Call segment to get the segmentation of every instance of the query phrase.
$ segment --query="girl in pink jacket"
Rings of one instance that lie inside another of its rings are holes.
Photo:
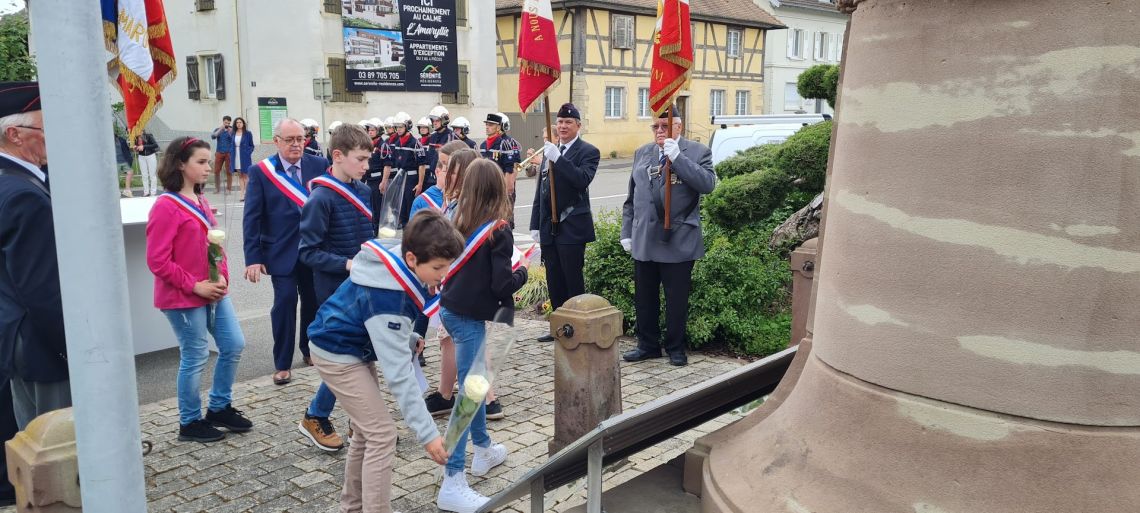
[[[210,144],[192,137],[174,139],[165,151],[157,173],[164,190],[150,212],[147,227],[147,265],[155,276],[154,303],[167,317],[179,342],[181,356],[177,382],[180,424],[179,441],[213,442],[225,438],[218,426],[233,432],[249,431],[253,424],[232,406],[232,386],[245,342],[228,291],[228,270],[224,253],[220,248],[225,233],[214,230],[216,222],[208,202],[201,194],[210,174]],[[207,412],[203,418],[199,389],[202,372],[208,360],[207,333],[213,337],[219,353],[214,371]],[[211,281],[210,240],[217,245],[213,253],[217,255],[215,279]]]

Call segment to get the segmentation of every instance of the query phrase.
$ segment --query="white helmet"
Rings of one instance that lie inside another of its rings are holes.
[[[406,112],[400,111],[395,115],[393,120],[395,126],[402,124],[406,129],[410,130],[412,126],[412,119],[410,115]]]
[[[299,121],[301,125],[306,128],[312,128],[319,127],[319,123],[311,118],[305,118]]]
[[[370,126],[372,126],[369,120],[367,119],[362,119],[356,124],[359,126],[366,129]]]
[[[394,129],[396,124],[396,122],[393,116],[388,116],[384,121],[384,126],[389,127]]]
[[[496,113],[502,121],[501,126],[503,131],[506,132],[510,130],[510,122],[509,117],[505,114],[501,112]]]
[[[330,123],[328,127],[328,131],[331,132],[335,130],[343,124],[341,121],[335,121],[331,123]]]
[[[450,119],[450,115],[448,110],[441,105],[437,105],[431,109],[428,116],[431,121],[440,120],[442,121],[442,125],[446,127],[449,123]]]
[[[424,127],[431,128],[432,126],[431,120],[426,116],[420,118],[417,122],[415,126],[418,127]]]
[[[469,133],[470,128],[470,124],[468,120],[464,117],[461,116],[454,119],[450,124],[450,128],[460,128],[465,136]]]
[[[373,117],[368,120],[370,125],[373,127],[377,128],[381,128],[385,126],[382,120],[377,117]]]

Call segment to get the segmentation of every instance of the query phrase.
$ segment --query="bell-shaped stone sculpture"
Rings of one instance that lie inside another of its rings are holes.
[[[712,446],[703,473],[703,512],[881,513],[1132,512],[1140,510],[1140,311],[1140,2],[1047,0],[846,0],[840,4],[855,8],[847,35],[812,319],[814,347],[794,388],[777,409]]]

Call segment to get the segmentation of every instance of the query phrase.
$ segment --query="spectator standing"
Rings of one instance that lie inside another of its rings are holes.
[[[217,141],[213,172],[214,176],[214,193],[221,193],[220,186],[222,170],[229,170],[230,163],[235,149],[234,142],[233,130],[231,126],[232,119],[229,115],[223,116],[222,125],[214,129],[211,134],[211,138]],[[232,174],[226,173],[227,192],[232,192]]]
[[[149,196],[156,195],[159,184],[157,176],[157,154],[159,146],[153,135],[149,132],[145,131],[137,138],[135,144],[135,150],[138,154],[139,170],[142,177],[143,185],[143,196]]]
[[[241,117],[237,117],[234,121],[234,145],[236,149],[235,155],[232,161],[231,171],[239,176],[241,190],[239,200],[244,202],[248,181],[248,174],[252,165],[252,156],[255,146],[252,133],[248,129],[246,121]]]

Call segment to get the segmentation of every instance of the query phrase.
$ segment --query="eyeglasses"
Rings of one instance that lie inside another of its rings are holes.
[[[668,123],[657,123],[649,125],[650,130],[654,132],[661,131],[667,131],[669,126]],[[679,125],[680,123],[678,122],[673,125]]]
[[[286,144],[290,145],[297,144],[302,144],[306,138],[303,136],[285,137],[281,136],[276,136],[278,140]]]
[[[41,131],[45,130],[42,127],[26,126],[22,125],[17,125],[14,127],[19,128],[23,128],[36,130]]]

